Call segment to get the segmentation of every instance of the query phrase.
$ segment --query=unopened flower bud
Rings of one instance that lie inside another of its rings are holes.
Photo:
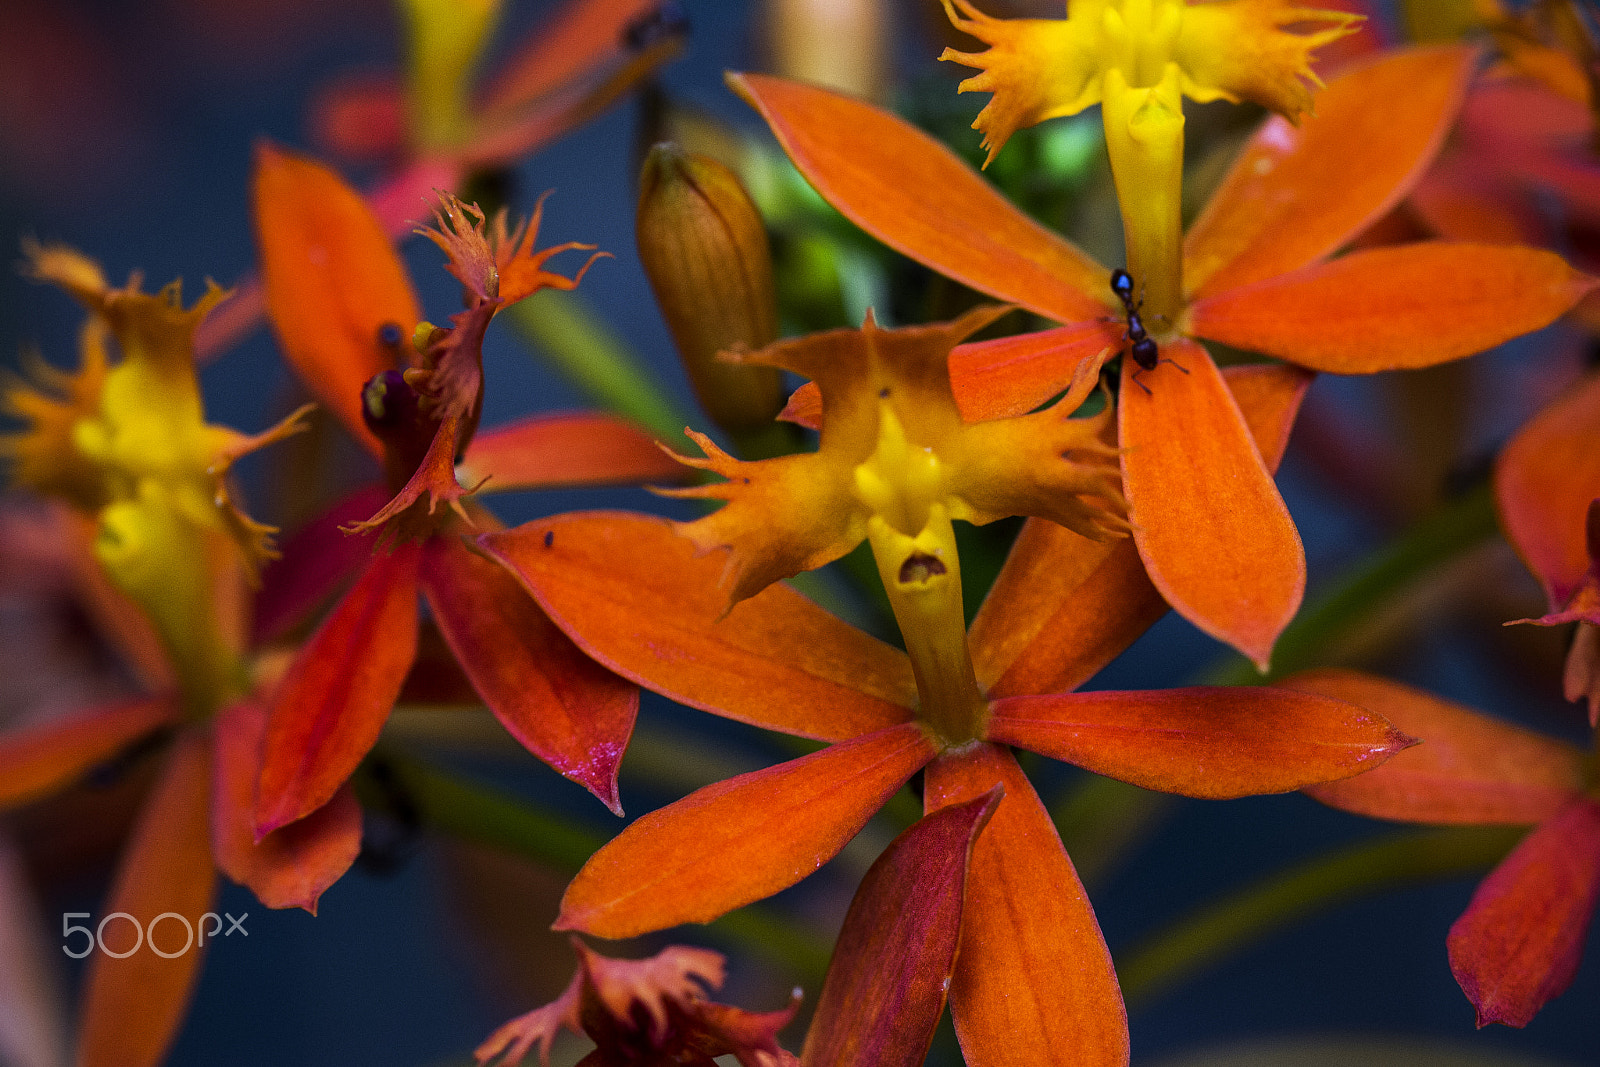
[[[767,427],[784,403],[781,374],[776,368],[734,365],[717,360],[718,351],[762,348],[776,338],[776,302],[768,241],[759,213],[734,173],[711,158],[685,153],[675,145],[661,144],[652,148],[643,168],[636,230],[640,257],[703,409],[716,424],[734,435]]]

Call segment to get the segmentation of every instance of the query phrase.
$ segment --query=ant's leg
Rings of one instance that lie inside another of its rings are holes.
[[[1191,372],[1171,358],[1163,357],[1159,362],[1170,364],[1187,375]]]
[[[1145,372],[1142,367],[1131,375],[1131,381],[1138,386],[1149,395],[1153,395],[1148,387],[1138,379]]]

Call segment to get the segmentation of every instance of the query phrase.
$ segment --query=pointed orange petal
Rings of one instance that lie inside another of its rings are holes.
[[[719,582],[725,563],[719,552],[702,556],[664,520],[646,516],[599,512],[559,516],[481,538],[480,543],[524,582],[548,614],[589,655],[622,676],[693,707],[775,730],[826,740],[852,737],[908,720],[917,694],[908,661],[904,655],[830,615],[785,585],[773,585],[720,617],[726,601]]]
[[[1582,754],[1576,748],[1398,683],[1352,671],[1320,670],[1294,675],[1281,685],[1343,700],[1383,716],[1401,730],[1423,742],[1372,773],[1307,789],[1306,793],[1331,806],[1375,817],[1438,824],[1524,824],[1545,819],[1573,798],[1583,787]]]
[[[458,478],[467,485],[485,482],[483,491],[497,492],[566,486],[682,481],[687,469],[660,449],[653,437],[615,416],[588,412],[530,417],[476,433],[458,469]]]
[[[1479,1027],[1492,1022],[1525,1027],[1544,1004],[1571,984],[1581,958],[1588,928],[1600,896],[1600,802],[1587,797],[1575,801],[1528,836],[1480,885],[1466,911],[1452,926],[1447,940],[1452,971],[1477,1011]]]
[[[1424,242],[1362,251],[1201,300],[1190,307],[1188,330],[1194,335],[1281,358],[1321,371],[1350,374],[1425,367],[1479,352],[1551,323],[1597,285],[1596,280],[1572,270],[1558,255],[1538,249],[1443,242]]]
[[[588,74],[624,45],[629,26],[655,12],[660,0],[571,0],[554,17],[542,22],[507,61],[481,95],[477,106],[482,113],[521,110]]]
[[[268,312],[285,355],[304,384],[373,453],[381,456],[384,450],[366,427],[361,412],[361,389],[371,376],[394,366],[394,356],[379,343],[379,328],[394,323],[407,338],[421,316],[408,278],[387,234],[361,197],[330,170],[310,160],[264,144],[257,148],[253,190],[256,229]]]
[[[638,707],[638,687],[589,659],[552,623],[517,579],[498,563],[475,554],[455,538],[437,538],[426,545],[421,581],[437,625],[469,679],[491,710],[521,744],[561,774],[588,789],[617,815],[622,814],[617,794],[616,772],[632,731]]]
[[[1015,697],[994,702],[988,740],[1019,746],[1151,790],[1214,799],[1287,792],[1312,784],[1345,778],[1372,769],[1415,742],[1375,715],[1335,699],[1270,687],[1192,687],[1166,690]]]
[[[687,922],[705,922],[791,886],[833,857],[913,774],[935,756],[936,750],[918,725],[906,723],[837,744],[806,757],[710,785],[673,804],[640,818],[593,856],[567,889],[555,927],[614,939],[634,936]]]
[[[1459,110],[1477,61],[1474,48],[1453,45],[1390,52],[1348,69],[1316,94],[1315,113],[1296,128],[1279,116],[1270,117],[1251,140],[1184,241],[1185,286],[1197,299],[1302,267],[1330,254],[1397,204],[1427,168]]]
[[[305,818],[256,840],[254,812],[256,784],[267,720],[266,710],[250,703],[240,703],[222,711],[216,722],[211,839],[218,868],[232,880],[249,887],[268,908],[300,907],[315,915],[319,896],[348,870],[361,849],[362,811],[350,785],[342,786],[328,803]]]
[[[1081,362],[1121,343],[1122,329],[1109,321],[1093,320],[1055,329],[957,346],[951,353],[949,364],[951,385],[963,419],[968,423],[1029,413],[1068,387]]]
[[[991,697],[1070,691],[1088,680],[1166,612],[1167,604],[1150,583],[1133,541],[1092,542],[1052,523],[1029,520],[973,622],[968,639],[980,684]],[[1277,469],[1300,402],[1313,375],[1297,368],[1266,364],[1227,368],[1223,373],[1270,470]]]
[[[1547,407],[1524,426],[1502,451],[1495,469],[1495,489],[1502,525],[1530,570],[1544,585],[1552,610],[1564,608],[1583,581],[1591,563],[1584,522],[1592,500],[1600,497],[1600,374],[1594,375]]]
[[[157,785],[146,802],[121,861],[104,916],[122,913],[133,917],[141,932],[137,936],[127,918],[99,922],[105,946],[115,953],[127,952],[139,938],[139,949],[120,958],[96,948],[89,962],[76,1062],[81,1067],[152,1067],[161,1061],[179,1027],[199,969],[202,952],[193,942],[183,950],[185,922],[193,935],[215,896],[216,876],[210,849],[210,739],[198,730],[183,734],[166,760]],[[154,921],[168,912],[179,917]]]
[[[272,696],[257,793],[256,828],[262,835],[310,814],[329,801],[377,740],[414,657],[416,651],[418,575],[421,545],[406,543],[390,554],[376,555],[354,585],[304,647]]]
[[[280,557],[267,563],[262,572],[262,586],[255,599],[252,644],[259,646],[276,640],[305,619],[344,581],[371,557],[375,538],[343,534],[342,527],[367,518],[384,506],[391,496],[381,485],[369,485],[358,489],[282,541]]]
[[[1061,1061],[1065,1049],[1075,1067],[1124,1067],[1130,1059],[1126,1015],[1111,960],[1089,901],[1046,811],[1012,756],[994,745],[980,744],[959,755],[946,754],[927,768],[925,806],[932,811],[981,796],[1000,783],[1006,795],[974,849],[969,873],[959,957],[950,997],[956,1031],[968,1062],[996,1067],[1028,1067]]]
[[[868,871],[851,904],[833,954],[801,1057],[805,1067],[832,1067],[839,1064],[870,1064],[876,1067],[921,1067],[943,1010],[955,965],[967,875],[973,846],[1001,799],[1004,790],[997,786],[986,794],[928,815],[895,839]]]
[[[1305,558],[1299,535],[1236,403],[1204,347],[1185,339],[1165,345],[1162,354],[1186,370],[1162,365],[1133,382],[1137,364],[1125,360],[1118,405],[1124,481],[1135,542],[1152,581],[1170,605],[1199,629],[1239,649],[1265,671],[1273,643],[1301,604],[1305,580]]]
[[[66,718],[11,730],[0,737],[0,809],[16,806],[63,787],[142,736],[177,719],[179,711],[172,700],[156,698],[120,702],[73,715]]]
[[[1026,216],[942,144],[893,115],[855,99],[801,83],[758,74],[728,74],[727,83],[763,115],[792,162],[825,199],[863,230],[900,252],[968,286],[1064,323],[1100,317],[1114,310],[1108,285],[1109,271],[1074,246]]]

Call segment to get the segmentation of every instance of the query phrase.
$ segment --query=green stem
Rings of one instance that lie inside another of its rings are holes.
[[[666,442],[681,443],[683,427],[694,425],[696,420],[666,400],[667,393],[624,343],[575,294],[547,289],[515,304],[506,313],[516,330],[542,353],[551,366],[597,405],[632,419]]]
[[[1292,867],[1200,910],[1141,943],[1120,959],[1117,969],[1124,995],[1129,1002],[1153,997],[1200,968],[1316,910],[1393,887],[1463,876],[1487,869],[1503,858],[1526,831],[1526,827],[1454,827],[1397,833]]]
[[[1236,659],[1213,672],[1205,681],[1217,685],[1265,684],[1303,669],[1338,661],[1347,647],[1385,611],[1406,600],[1419,582],[1433,575],[1443,563],[1479,545],[1497,531],[1491,486],[1483,483],[1416,524],[1304,609],[1277,640],[1270,672],[1261,676],[1245,659]]]

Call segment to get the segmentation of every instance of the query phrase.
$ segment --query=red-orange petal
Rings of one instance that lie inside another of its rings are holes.
[[[1549,817],[1583,789],[1582,753],[1574,747],[1394,682],[1353,671],[1329,669],[1300,673],[1282,682],[1283,686],[1332,697],[1382,715],[1402,731],[1424,742],[1373,772],[1346,780],[1308,788],[1305,792],[1324,803],[1364,815],[1406,821],[1443,824],[1527,824]]]
[[[802,1067],[832,1067],[842,1064],[870,1064],[876,1067],[920,1067],[926,1058],[955,967],[966,882],[972,848],[1004,794],[998,786],[985,795],[933,812],[896,838],[872,866],[857,891],[840,933],[801,1057]]]
[[[1586,533],[1586,518],[1591,502],[1600,496],[1600,374],[1595,374],[1540,412],[1519,431],[1502,452],[1495,468],[1495,489],[1501,521],[1509,537],[1530,570],[1543,583],[1553,611],[1564,608],[1585,578],[1591,563]]]
[[[929,811],[972,800],[1002,783],[1006,795],[974,849],[969,874],[958,963],[950,994],[955,1029],[968,1063],[994,1067],[1029,1067],[1068,1059],[1077,1067],[1125,1067],[1130,1058],[1126,1015],[1112,963],[1089,901],[1043,805],[1011,755],[996,746],[981,743],[960,754],[946,754],[927,768],[925,802]]]
[[[468,485],[483,483],[482,492],[498,492],[568,486],[682,481],[688,469],[661,450],[653,438],[622,418],[588,412],[532,416],[476,433],[458,469],[458,478]]]
[[[1347,778],[1375,767],[1415,742],[1380,717],[1341,701],[1307,693],[1268,687],[1192,687],[1179,689],[1013,697],[994,702],[987,737],[992,741],[1019,746],[1147,789],[1209,799],[1287,792],[1312,784]]]
[[[1115,310],[1109,287],[1109,271],[1079,249],[1025,215],[940,142],[893,115],[864,102],[820,88],[765,75],[729,73],[727,83],[763,115],[792,162],[825,199],[863,230],[900,252],[968,286],[1064,323],[1101,317]]]
[[[139,949],[119,959],[97,946],[89,961],[76,1060],[79,1067],[153,1067],[161,1061],[183,1018],[203,953],[193,942],[182,952],[184,923],[197,941],[200,922],[215,898],[216,878],[210,847],[210,740],[202,731],[191,731],[180,737],[138,819],[99,923],[105,946],[120,954],[133,946],[135,937],[129,920],[104,918],[120,912],[133,917],[141,932]],[[180,917],[155,921],[168,912]],[[159,952],[152,951],[151,927]]]
[[[360,850],[363,824],[361,807],[348,783],[340,788],[326,805],[304,818],[256,840],[254,815],[256,784],[267,720],[266,710],[252,703],[238,703],[220,713],[216,721],[213,775],[212,845],[218,868],[232,880],[249,887],[268,908],[300,907],[315,915],[319,896],[348,870]]]
[[[178,709],[174,701],[164,698],[150,698],[119,702],[40,724],[21,727],[0,736],[0,810],[21,804],[59,789],[143,735],[177,720]]]
[[[476,102],[479,111],[491,113],[522,109],[586,76],[611,54],[625,46],[627,29],[635,22],[654,13],[660,0],[572,0],[551,18],[542,22],[500,69]]]
[[[1316,116],[1305,118],[1298,129],[1280,116],[1269,117],[1237,159],[1224,182],[1186,236],[1184,251],[1185,284],[1192,297],[1200,298],[1297,269],[1329,255],[1396,205],[1419,179],[1441,144],[1463,102],[1478,56],[1472,47],[1449,45],[1390,52],[1349,68],[1316,94]]]
[[[1091,542],[1052,523],[1029,519],[973,622],[968,638],[979,682],[992,697],[1070,691],[1088,680],[1164,614],[1168,606],[1149,581],[1133,541]],[[1292,366],[1262,364],[1227,368],[1222,375],[1239,404],[1268,468],[1274,471],[1282,457],[1302,397],[1314,375]]]
[[[404,681],[416,651],[418,574],[422,545],[413,543],[398,546],[392,554],[376,554],[355,584],[303,648],[273,694],[257,789],[256,828],[260,836],[310,814],[332,799],[376,741]]]
[[[1237,648],[1265,671],[1274,642],[1300,605],[1305,585],[1305,560],[1300,538],[1238,406],[1205,348],[1185,338],[1162,347],[1163,355],[1179,366],[1160,365],[1135,384],[1136,363],[1125,360],[1118,406],[1124,482],[1134,540],[1151,580],[1171,607],[1203,631]]]
[[[664,520],[650,516],[599,512],[566,514],[481,538],[480,543],[522,580],[549,615],[587,654],[618,674],[690,706],[767,728],[829,741],[852,737],[908,720],[917,693],[908,660],[896,650],[846,624],[782,584],[773,585],[720,617],[726,602],[720,579],[726,562],[720,553],[702,556]]]
[[[907,779],[936,755],[936,749],[918,724],[906,723],[836,744],[800,759],[710,785],[673,804],[640,818],[595,854],[568,886],[555,927],[609,938],[631,937],[688,922],[706,922],[793,885],[833,857]]]
[[[1049,330],[960,345],[952,350],[949,362],[951,385],[963,420],[973,422],[1019,415],[1033,410],[1067,388],[1081,362],[1122,343],[1122,327],[1111,321],[1098,319]]]
[[[436,538],[425,547],[421,582],[441,633],[480,696],[517,741],[559,773],[589,790],[616,814],[622,814],[617,788],[617,770],[634,726],[638,704],[638,687],[587,658],[546,616],[516,577],[497,563],[478,555],[454,538]]]
[[[1187,322],[1190,333],[1239,348],[1271,355],[1321,371],[1350,374],[1425,367],[1476,353],[1551,323],[1594,287],[1595,280],[1573,270],[1555,253],[1525,247],[1434,242],[1369,249],[1209,297],[1192,305]]]
[[[1600,802],[1585,797],[1575,801],[1528,836],[1480,885],[1466,911],[1452,926],[1447,941],[1452,971],[1476,1009],[1479,1027],[1495,1022],[1517,1027],[1525,1027],[1546,1002],[1566,989],[1576,973],[1600,891]]]
[[[372,555],[375,537],[345,534],[342,528],[367,518],[386,504],[391,494],[378,484],[359,488],[281,542],[281,557],[269,562],[262,570],[262,587],[255,599],[252,644],[259,645],[274,641],[305,619],[345,580]]]
[[[397,325],[407,337],[421,316],[406,273],[382,225],[360,196],[332,171],[309,159],[263,144],[257,148],[253,188],[256,231],[269,316],[285,355],[303,383],[374,454],[383,456],[383,447],[365,426],[361,410],[361,390],[368,378],[394,365],[394,359],[379,343],[379,329],[387,324]]]

